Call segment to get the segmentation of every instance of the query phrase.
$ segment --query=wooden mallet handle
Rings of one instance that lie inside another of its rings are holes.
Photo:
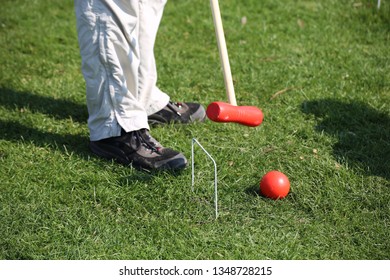
[[[211,7],[216,35],[219,52],[221,61],[226,91],[227,97],[231,105],[237,106],[232,76],[230,66],[227,49],[223,28],[219,4],[218,0],[210,0]]]

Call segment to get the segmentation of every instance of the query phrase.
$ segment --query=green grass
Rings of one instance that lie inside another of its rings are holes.
[[[220,217],[214,221],[213,204],[213,165],[200,150],[196,147],[196,192],[191,192],[191,168],[177,175],[166,173],[152,175],[96,158],[88,151],[87,115],[72,0],[3,0],[0,15],[0,259],[390,259],[390,2],[383,0],[381,10],[376,10],[376,1],[225,0],[220,2],[238,104],[260,106],[265,116],[263,124],[256,128],[209,122],[202,124],[153,128],[152,134],[165,145],[182,151],[190,160],[191,138],[196,137],[218,163]],[[155,48],[159,74],[159,86],[171,95],[173,100],[198,101],[205,105],[212,101],[226,99],[212,19],[208,1],[192,0],[170,0],[167,4]],[[274,169],[284,172],[291,180],[291,192],[285,200],[272,201],[259,195],[258,186],[262,175]]]

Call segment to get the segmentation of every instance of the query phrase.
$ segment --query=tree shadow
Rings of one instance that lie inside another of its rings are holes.
[[[75,121],[81,123],[86,123],[88,116],[87,108],[86,105],[79,104],[68,100],[59,99],[55,99],[51,97],[47,97],[29,92],[19,92],[12,89],[6,88],[0,88],[0,104],[10,110],[20,109],[19,110],[25,109],[29,109],[33,112],[38,112],[49,115],[57,119],[64,119],[71,118]]]
[[[356,168],[363,169],[368,174],[379,176],[390,180],[390,118],[388,114],[379,111],[361,102],[354,102],[348,103],[332,99],[323,99],[321,100],[310,101],[302,103],[302,111],[307,114],[313,115],[320,121],[316,128],[317,131],[326,133],[336,138],[338,142],[333,148],[335,159],[340,162]]]

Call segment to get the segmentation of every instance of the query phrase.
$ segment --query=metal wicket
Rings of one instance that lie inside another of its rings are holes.
[[[218,217],[218,190],[217,169],[217,165],[214,159],[213,158],[201,144],[194,138],[192,139],[191,152],[191,157],[192,177],[192,191],[194,191],[195,178],[194,161],[194,148],[195,144],[197,144],[209,158],[210,158],[214,165],[214,197],[215,215],[215,219],[219,218]]]

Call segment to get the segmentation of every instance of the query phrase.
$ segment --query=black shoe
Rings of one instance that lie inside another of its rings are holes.
[[[163,109],[156,113],[149,116],[148,119],[149,124],[154,125],[158,124],[177,123],[191,123],[197,121],[204,121],[206,114],[205,110],[203,106],[197,103],[177,103],[169,102]]]
[[[115,160],[121,164],[130,165],[138,169],[155,170],[178,170],[186,168],[187,160],[184,155],[171,149],[162,147],[162,145],[150,135],[147,129],[142,129],[140,130],[127,133],[122,130],[122,135],[97,141],[90,141],[90,148],[95,155],[111,160]]]

